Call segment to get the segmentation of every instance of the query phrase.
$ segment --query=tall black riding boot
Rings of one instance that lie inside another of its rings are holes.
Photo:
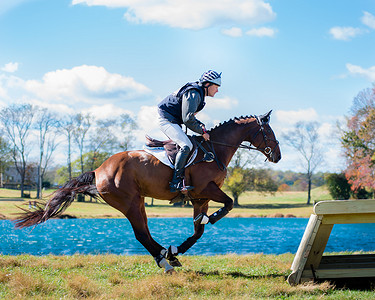
[[[185,147],[181,148],[177,154],[175,164],[175,168],[172,180],[170,183],[170,191],[173,192],[182,191],[186,191],[190,190],[194,188],[193,186],[184,186],[183,180],[184,178],[184,168],[189,155],[190,150],[189,147],[185,146]]]

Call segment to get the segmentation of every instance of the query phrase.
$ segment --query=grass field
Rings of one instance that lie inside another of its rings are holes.
[[[294,255],[290,254],[268,255],[259,254],[247,255],[183,256],[179,257],[183,267],[178,269],[176,274],[166,275],[156,265],[151,256],[94,255],[48,256],[34,256],[28,255],[10,256],[0,255],[0,299],[172,299],[338,299],[374,299],[374,286],[369,286],[365,289],[356,289],[336,286],[330,282],[301,284],[297,286],[290,286],[286,281]],[[306,192],[285,192],[267,196],[249,192],[240,197],[241,207],[233,210],[229,215],[233,217],[285,215],[292,214],[299,217],[308,217],[312,210],[312,205],[306,206]],[[106,204],[96,203],[82,203],[74,202],[66,213],[79,217],[123,217],[120,213]],[[17,198],[19,191],[0,190],[0,214],[11,219],[18,210],[16,205],[28,204],[28,199]],[[153,206],[147,206],[148,216],[192,216],[192,207],[174,207],[167,202],[155,200]],[[328,192],[323,188],[313,189],[313,201],[330,199]],[[212,203],[211,212],[220,206]],[[151,203],[151,199],[147,199],[147,203]]]
[[[327,282],[316,284],[309,283],[291,287],[286,281],[286,277],[290,272],[289,268],[293,258],[292,254],[274,255],[255,254],[255,255],[195,256],[181,256],[183,267],[178,269],[177,275],[166,275],[157,267],[150,256],[83,255],[65,256],[0,256],[0,299],[76,299],[80,298],[95,299],[340,299],[374,299],[374,289],[362,290],[339,288]]]
[[[309,217],[312,211],[312,205],[306,205],[307,192],[278,192],[273,195],[266,195],[254,192],[247,192],[240,196],[239,202],[241,207],[233,209],[227,217],[283,216]],[[102,218],[115,217],[113,218],[124,217],[121,213],[105,203],[75,202],[66,211],[67,214],[80,218]],[[146,198],[146,203],[149,204],[146,209],[149,217],[192,217],[192,207],[173,207],[168,201],[154,200],[154,205],[150,206],[151,202],[151,198]],[[0,217],[13,219],[20,210],[17,206],[21,206],[27,208],[30,199],[23,199],[19,198],[19,191],[0,189]],[[327,190],[323,186],[312,190],[312,201],[326,200],[331,199]],[[216,211],[221,205],[211,201],[209,213]],[[44,192],[44,195],[52,194],[52,190]],[[31,192],[31,198],[35,197],[35,192]]]

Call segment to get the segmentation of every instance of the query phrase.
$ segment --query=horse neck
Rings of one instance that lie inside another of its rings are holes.
[[[239,147],[239,146],[249,134],[255,137],[255,134],[258,129],[255,120],[247,123],[244,122],[239,124],[234,121],[229,124],[225,124],[218,127],[213,130],[210,134],[210,138],[212,141],[222,143],[220,144],[215,144],[215,151],[218,158],[223,163],[227,166],[231,160],[233,156]],[[220,145],[224,143],[226,145]]]

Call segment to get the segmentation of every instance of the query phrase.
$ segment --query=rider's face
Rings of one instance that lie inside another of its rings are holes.
[[[215,84],[212,84],[208,87],[207,92],[207,96],[214,97],[215,95],[218,91],[219,86]]]

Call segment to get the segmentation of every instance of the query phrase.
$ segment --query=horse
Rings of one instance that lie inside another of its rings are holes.
[[[281,158],[279,144],[269,124],[271,111],[266,114],[259,116],[236,117],[220,124],[209,131],[210,140],[206,142],[202,137],[196,137],[201,146],[193,163],[185,169],[185,178],[186,184],[194,186],[194,189],[189,191],[187,195],[193,206],[194,234],[186,239],[179,247],[171,246],[167,249],[163,247],[153,239],[148,227],[144,201],[145,197],[152,197],[157,199],[170,201],[178,196],[179,192],[171,193],[169,189],[169,182],[172,177],[173,170],[148,153],[143,150],[127,151],[115,154],[109,158],[96,170],[84,173],[68,182],[54,193],[52,198],[45,203],[38,203],[37,208],[33,210],[24,210],[15,221],[15,227],[22,228],[37,225],[61,214],[74,200],[76,194],[82,194],[101,199],[122,213],[130,222],[136,238],[148,251],[154,258],[158,266],[168,273],[175,273],[174,267],[182,266],[176,256],[184,253],[195,244],[202,235],[206,224],[214,224],[226,215],[233,207],[233,200],[221,189],[227,174],[227,167],[238,148],[261,151],[269,162],[277,163]],[[209,200],[225,205],[212,215],[207,216]],[[203,157],[210,150],[214,155],[213,162],[204,162]]]

